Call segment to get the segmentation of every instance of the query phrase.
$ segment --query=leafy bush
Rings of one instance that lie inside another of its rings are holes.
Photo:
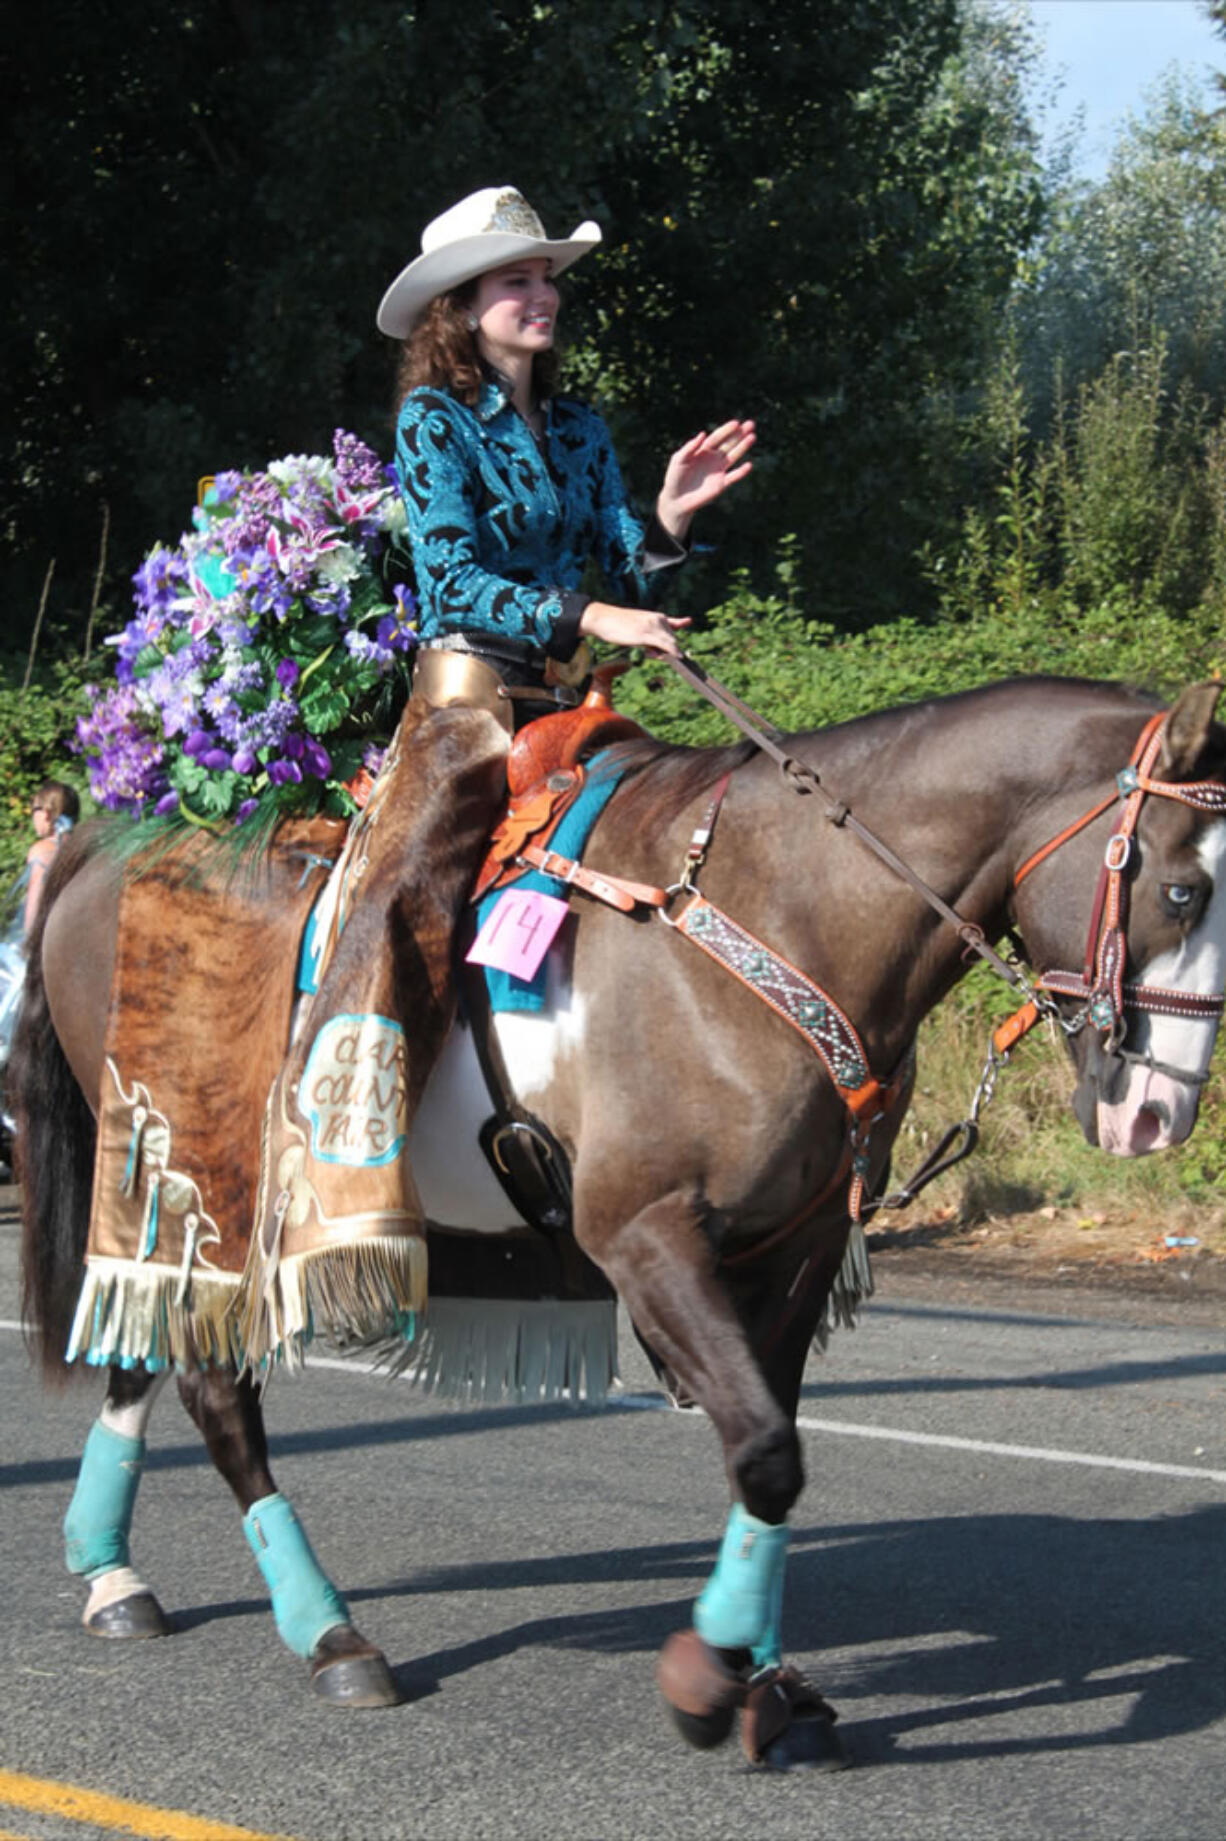
[[[1152,609],[1139,619],[1124,590],[1116,590],[1082,616],[1067,608],[1063,620],[1053,620],[1048,602],[1038,597],[1004,609],[997,603],[972,616],[926,622],[906,617],[866,633],[847,635],[804,619],[785,580],[776,594],[761,596],[741,577],[731,596],[685,639],[687,652],[771,722],[787,731],[823,727],[874,711],[1032,672],[1133,681],[1171,695],[1189,681],[1215,674],[1226,656],[1222,634],[1213,608],[1182,619]],[[618,684],[617,705],[656,733],[674,742],[697,745],[730,739],[727,722],[658,660],[645,660]]]

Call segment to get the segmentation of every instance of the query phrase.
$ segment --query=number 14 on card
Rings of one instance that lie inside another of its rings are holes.
[[[533,980],[569,909],[567,902],[539,891],[513,888],[505,890],[479,931],[466,957],[468,961],[504,971],[524,981]]]

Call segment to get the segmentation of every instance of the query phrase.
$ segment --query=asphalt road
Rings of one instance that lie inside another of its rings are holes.
[[[653,1690],[654,1654],[683,1623],[713,1558],[727,1503],[713,1433],[702,1417],[662,1410],[631,1338],[622,1342],[626,1399],[612,1411],[450,1408],[399,1384],[325,1366],[274,1385],[267,1403],[276,1470],[361,1623],[391,1658],[406,1702],[388,1713],[337,1714],[309,1698],[303,1666],[280,1647],[236,1515],[174,1398],[161,1401],[134,1536],[134,1556],[177,1620],[172,1639],[131,1647],[94,1642],[79,1630],[80,1591],[63,1573],[59,1527],[100,1386],[44,1393],[15,1330],[15,1224],[0,1198],[0,1388],[5,1434],[0,1473],[0,1543],[8,1588],[1,1626],[8,1690],[0,1701],[0,1832],[37,1838],[108,1836],[120,1830],[4,1803],[5,1771],[307,1841],[391,1841],[395,1837],[770,1837],[880,1841],[1074,1836],[1129,1841],[1221,1836],[1226,1785],[1226,1333],[1208,1323],[1141,1321],[1118,1295],[1082,1306],[986,1308],[960,1280],[955,1301],[912,1295],[895,1261],[861,1327],[811,1363],[802,1409],[809,1484],[796,1512],[785,1616],[792,1655],[838,1706],[857,1768],[833,1778],[750,1774],[735,1747],[696,1755],[672,1736]]]

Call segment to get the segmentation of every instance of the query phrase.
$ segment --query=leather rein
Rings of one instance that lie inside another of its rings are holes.
[[[867,1165],[866,1105],[838,1068],[830,1070],[851,1117],[852,1219],[862,1219],[884,1207],[895,1209],[908,1205],[929,1183],[969,1155],[979,1139],[978,1114],[993,1096],[997,1074],[1018,1042],[1045,1016],[1071,1037],[1090,1024],[1102,1031],[1107,1051],[1197,1085],[1207,1078],[1123,1050],[1129,1008],[1205,1021],[1220,1019],[1226,999],[1223,993],[1203,995],[1124,981],[1130,866],[1137,823],[1146,796],[1169,798],[1211,815],[1226,815],[1226,785],[1214,780],[1180,783],[1154,778],[1169,712],[1160,710],[1145,725],[1127,766],[1118,773],[1114,790],[1031,855],[1014,876],[1014,889],[1043,861],[1121,800],[1121,808],[1107,845],[1092,908],[1084,965],[1080,973],[1051,970],[1032,979],[993,950],[979,925],[964,918],[825,786],[816,770],[788,754],[784,732],[762,722],[755,712],[690,659],[669,657],[668,665],[774,760],[798,794],[824,793],[826,820],[851,832],[955,929],[964,944],[1025,997],[1021,1006],[992,1032],[988,1055],[968,1117],[949,1128],[913,1177],[888,1196],[862,1200]],[[726,776],[692,841],[680,882],[667,891],[670,897],[684,893],[701,901],[692,876],[703,860],[728,781]],[[710,952],[703,911],[692,898],[674,923]],[[876,1089],[892,1104],[901,1075]],[[1056,999],[1081,999],[1078,1011],[1066,1017]],[[700,928],[684,924],[696,917]]]

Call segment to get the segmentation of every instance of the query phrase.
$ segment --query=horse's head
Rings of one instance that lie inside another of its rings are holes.
[[[1032,856],[1017,873],[1017,921],[1042,987],[1056,999],[1078,1077],[1073,1105],[1088,1142],[1120,1155],[1135,1155],[1179,1144],[1191,1133],[1215,1040],[1226,981],[1226,732],[1213,718],[1221,684],[1194,685],[1183,693],[1165,719],[1149,723],[1129,762],[1118,761],[1117,791]]]

